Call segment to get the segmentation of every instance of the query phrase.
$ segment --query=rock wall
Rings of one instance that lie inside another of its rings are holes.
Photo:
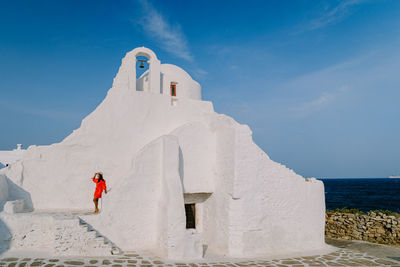
[[[326,216],[325,236],[329,238],[337,238],[349,240],[361,240],[371,242],[394,245],[400,245],[400,217],[388,216],[380,212],[377,213],[371,212],[366,215],[360,214],[341,213],[339,212],[327,211]]]

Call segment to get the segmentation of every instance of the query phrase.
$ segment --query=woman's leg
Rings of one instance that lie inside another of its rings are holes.
[[[95,205],[95,211],[93,212],[98,213],[99,212],[98,205],[98,198],[94,198],[93,201]]]

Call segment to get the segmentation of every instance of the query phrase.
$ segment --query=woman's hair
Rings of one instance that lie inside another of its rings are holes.
[[[99,177],[97,183],[101,182],[99,181],[104,181],[102,173],[98,173]]]

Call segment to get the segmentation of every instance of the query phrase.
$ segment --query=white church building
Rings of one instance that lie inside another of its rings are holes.
[[[284,166],[271,160],[268,155],[253,142],[251,129],[226,115],[216,113],[211,102],[202,100],[201,87],[187,72],[175,65],[161,63],[153,51],[142,46],[129,52],[124,58],[111,88],[100,105],[82,121],[81,125],[61,142],[47,146],[31,146],[24,152],[22,159],[0,170],[0,219],[0,246],[5,250],[25,250],[35,248],[61,255],[104,255],[116,248],[125,251],[146,250],[170,259],[201,258],[208,254],[235,257],[252,257],[315,251],[325,249],[324,234],[325,208],[323,183],[314,179],[306,179]],[[79,211],[92,210],[94,185],[90,178],[98,171],[103,172],[109,191],[102,199],[101,214],[94,215]],[[138,63],[148,64],[148,70],[137,79],[136,68]],[[67,212],[75,215],[71,217],[55,216]]]

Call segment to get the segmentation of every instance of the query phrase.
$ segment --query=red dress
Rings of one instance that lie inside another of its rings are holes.
[[[98,179],[92,178],[93,182],[97,183],[96,184],[96,187],[94,195],[94,198],[101,198],[103,190],[106,190],[106,184],[104,180],[103,180],[99,182],[98,183]]]

